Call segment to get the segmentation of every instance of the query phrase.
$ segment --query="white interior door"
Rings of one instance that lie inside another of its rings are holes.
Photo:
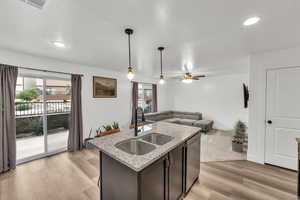
[[[267,72],[267,80],[266,123],[266,147],[265,162],[274,165],[295,170],[297,169],[297,145],[295,138],[300,137],[300,67],[298,68],[290,68],[271,70]]]

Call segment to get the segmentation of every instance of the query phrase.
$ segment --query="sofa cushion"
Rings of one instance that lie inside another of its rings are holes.
[[[178,122],[182,119],[178,118],[171,118],[163,120],[164,122],[175,123],[180,123]]]
[[[208,131],[212,130],[213,126],[213,121],[211,120],[198,120],[194,122],[193,126],[200,127],[202,130],[203,131],[207,132]]]
[[[193,125],[195,122],[195,120],[189,119],[179,119],[178,122],[178,124],[188,125],[189,126],[193,126]]]
[[[163,112],[149,113],[145,114],[145,119],[148,120],[155,121],[159,121],[167,119],[172,118],[172,112],[170,111],[165,111]]]
[[[173,111],[173,117],[175,118],[188,119],[201,120],[202,118],[202,114],[197,112],[185,112],[177,111]]]

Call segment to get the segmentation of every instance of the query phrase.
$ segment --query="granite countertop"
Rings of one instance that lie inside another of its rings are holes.
[[[170,123],[162,122],[158,122],[153,124],[144,126],[145,132],[140,133],[137,138],[152,132],[159,133],[171,136],[175,138],[169,142],[165,144],[160,146],[155,144],[156,149],[144,155],[132,155],[125,152],[115,147],[115,144],[127,139],[134,138],[134,131],[130,130],[126,132],[122,132],[115,134],[103,137],[96,138],[89,142],[101,151],[113,158],[117,160],[130,168],[135,171],[138,172],[142,170],[166,154],[180,144],[184,142],[190,138],[195,135],[201,130],[200,128],[180,125]],[[148,131],[145,129],[149,129]]]

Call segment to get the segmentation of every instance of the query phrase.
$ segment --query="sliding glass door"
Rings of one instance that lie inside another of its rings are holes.
[[[16,112],[17,144],[17,159],[18,163],[24,162],[66,150],[67,146],[67,141],[69,130],[69,122],[71,105],[70,100],[71,83],[69,79],[41,77],[36,76],[20,75],[17,82],[15,106]]]
[[[39,78],[31,77],[18,77],[17,81],[16,96],[15,104],[16,124],[17,153],[17,160],[31,157],[45,152],[44,133],[43,124],[44,126],[43,113],[43,79]]]
[[[48,151],[55,151],[63,149],[67,147],[67,143],[69,130],[69,123],[71,107],[70,96],[71,82],[66,80],[46,79],[46,107],[47,131],[46,129],[47,135],[47,147]]]

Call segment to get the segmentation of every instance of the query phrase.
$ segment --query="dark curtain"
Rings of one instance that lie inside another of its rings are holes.
[[[153,95],[152,93],[153,103],[153,107],[152,112],[157,112],[158,109],[156,108],[158,107],[157,104],[157,86],[158,85],[154,84],[152,86],[152,91]]]
[[[68,141],[68,150],[70,151],[74,151],[81,150],[83,146],[83,135],[82,114],[82,106],[81,91],[82,83],[81,79],[81,75],[72,75],[71,80],[72,87],[71,94],[71,114],[70,129]]]
[[[134,124],[135,120],[135,109],[137,108],[138,94],[138,83],[136,82],[132,82],[132,115],[131,124]]]
[[[18,68],[16,67],[5,65],[0,64],[0,173],[7,171],[16,167],[16,129],[15,108],[15,96]]]

